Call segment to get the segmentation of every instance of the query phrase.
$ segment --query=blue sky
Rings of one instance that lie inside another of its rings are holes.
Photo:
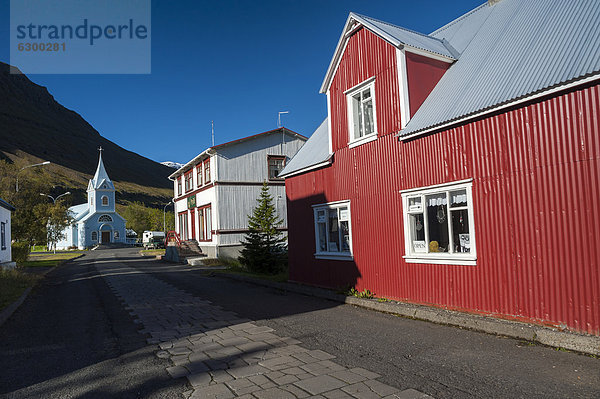
[[[278,111],[291,111],[282,117],[283,125],[308,137],[326,115],[325,95],[317,93],[349,12],[353,11],[427,34],[481,4],[483,0],[431,1],[326,0],[282,1],[209,1],[152,1],[152,73],[148,75],[29,75],[32,81],[46,87],[59,103],[77,112],[105,137],[125,148],[157,161],[187,162],[211,144],[210,127],[214,119],[216,144],[276,128]],[[0,0],[0,61],[9,63],[9,0]]]

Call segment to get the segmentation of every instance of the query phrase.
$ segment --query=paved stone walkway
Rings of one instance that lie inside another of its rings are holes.
[[[298,340],[288,337],[279,337],[272,328],[258,325],[218,306],[189,294],[138,270],[119,263],[104,263],[97,265],[99,272],[130,312],[143,327],[141,332],[149,334],[148,343],[158,345],[156,356],[170,359],[173,365],[166,370],[174,378],[186,377],[193,389],[183,394],[186,399],[206,398],[225,399],[237,397],[247,399],[325,398],[330,399],[354,398],[365,399],[376,398],[397,399],[430,398],[430,396],[412,389],[402,391],[377,381],[380,375],[362,368],[346,368],[333,361],[335,357],[323,351],[304,348]]]

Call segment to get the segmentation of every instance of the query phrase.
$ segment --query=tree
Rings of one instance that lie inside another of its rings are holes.
[[[40,219],[44,219],[47,220],[46,229],[48,245],[56,252],[56,244],[67,236],[64,232],[66,227],[71,225],[74,221],[73,217],[69,214],[67,207],[58,202],[59,203],[37,206],[34,211],[39,215]]]
[[[11,233],[14,240],[27,242],[30,246],[36,243],[45,243],[47,239],[46,226],[48,216],[43,211],[49,198],[40,196],[40,193],[53,193],[54,189],[50,184],[45,171],[41,168],[37,168],[21,170],[22,166],[27,164],[12,164],[5,161],[0,161],[0,174],[2,178],[0,182],[0,196],[16,207],[11,218]],[[19,193],[14,189],[18,173],[19,179]],[[64,216],[66,217],[66,207]]]
[[[264,182],[259,198],[257,199],[258,205],[253,209],[253,214],[248,216],[248,221],[249,231],[246,233],[242,243],[244,247],[239,258],[240,262],[250,270],[254,272],[275,274],[285,269],[287,261],[287,249],[285,244],[286,239],[282,233],[277,230],[277,226],[281,225],[282,221],[278,216],[275,208],[273,204],[273,199],[269,192],[267,183]]]
[[[135,231],[141,237],[142,233],[147,230],[152,231],[163,231],[163,209],[150,208],[145,206],[139,202],[134,202],[127,205],[123,210],[121,214],[126,220],[126,227]],[[173,212],[166,212],[166,216],[165,218],[167,230],[174,230],[174,216]]]

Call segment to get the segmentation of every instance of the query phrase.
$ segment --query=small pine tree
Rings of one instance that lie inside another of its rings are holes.
[[[248,216],[249,232],[245,234],[244,240],[242,242],[244,247],[242,251],[239,260],[248,270],[255,272],[262,273],[275,274],[284,270],[287,262],[287,249],[285,245],[286,238],[276,227],[282,223],[273,204],[273,199],[268,190],[268,184],[264,182],[259,198],[257,199],[258,205],[254,208],[253,214]]]

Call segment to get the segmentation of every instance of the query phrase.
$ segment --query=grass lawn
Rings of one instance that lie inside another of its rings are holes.
[[[56,266],[59,262],[71,259],[76,257],[86,252],[84,251],[71,251],[59,252],[57,251],[56,255],[51,252],[38,253],[34,253],[30,254],[27,261],[23,263],[19,264],[19,266],[24,267],[51,267]]]
[[[0,271],[0,310],[2,310],[20,297],[27,288],[33,286],[40,277],[38,276],[27,274],[14,270],[8,271]]]
[[[159,256],[165,255],[165,249],[150,249],[146,250],[141,250],[140,253],[141,254],[144,256]]]

